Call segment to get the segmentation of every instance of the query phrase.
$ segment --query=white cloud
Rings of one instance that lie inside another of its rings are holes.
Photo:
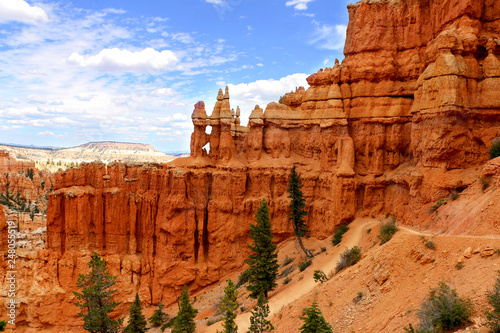
[[[253,82],[237,84],[238,85],[230,84],[228,85],[229,89],[231,108],[236,109],[236,106],[240,106],[241,112],[241,117],[240,117],[242,125],[247,123],[249,115],[256,105],[258,105],[265,110],[267,104],[274,101],[277,102],[282,95],[295,90],[298,86],[308,87],[306,79],[308,75],[303,73],[298,73],[289,75],[278,80],[273,79],[263,80],[258,80]],[[213,103],[207,103],[206,111],[210,114]]]
[[[23,0],[0,0],[0,22],[17,21],[33,24],[44,22],[48,21],[48,17],[46,12],[42,8],[35,6],[31,6]]]
[[[80,101],[87,101],[85,102],[91,101],[94,97],[98,96],[96,94],[82,93],[77,95],[74,97]]]
[[[194,43],[194,39],[193,38],[190,34],[186,33],[176,33],[171,35],[172,39],[180,42],[186,44],[190,44]]]
[[[294,9],[297,10],[304,10],[308,9],[308,3],[314,1],[312,0],[291,0],[286,2],[286,6],[294,6]]]
[[[172,96],[177,94],[178,93],[171,88],[158,88],[151,92],[152,95],[161,96]]]
[[[312,21],[315,26],[315,30],[311,39],[309,42],[311,45],[316,44],[320,49],[335,50],[340,50],[344,47],[346,36],[346,32],[347,26],[341,24],[333,25],[321,24],[314,20]]]
[[[184,129],[192,129],[193,127],[193,125],[191,121],[185,121],[183,122],[172,122],[170,125],[175,128]]]
[[[78,53],[72,53],[67,61],[82,67],[90,67],[98,69],[102,71],[108,71],[112,72],[116,71],[137,72],[152,70],[160,70],[164,71],[177,69],[177,64],[179,60],[175,54],[171,50],[166,50],[159,52],[151,48],[147,48],[141,51],[131,51],[124,49],[113,48],[103,50],[94,56],[83,56]]]
[[[45,137],[46,136],[51,136],[55,138],[60,138],[66,136],[62,134],[56,134],[51,131],[43,131],[45,132],[41,132],[37,133],[37,135]]]
[[[225,5],[226,3],[226,1],[224,0],[206,0],[206,2],[211,4],[218,5]]]
[[[176,112],[173,116],[173,119],[176,120],[187,120],[188,118],[185,114],[177,113]]]
[[[45,96],[43,96],[31,94],[32,95],[27,96],[27,102],[31,103],[40,104],[46,104],[47,102],[47,100]]]

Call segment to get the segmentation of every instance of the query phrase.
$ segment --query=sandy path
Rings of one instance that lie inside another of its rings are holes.
[[[310,293],[318,285],[312,278],[312,273],[314,270],[321,269],[327,274],[334,270],[342,252],[347,248],[352,248],[360,243],[364,229],[373,227],[380,223],[380,220],[368,218],[358,218],[349,224],[349,230],[344,236],[340,247],[327,250],[333,254],[326,256],[317,256],[310,267],[306,270],[308,273],[308,277],[290,284],[271,295],[269,300],[270,314],[268,318],[272,318],[277,313],[284,307],[294,302]],[[482,236],[462,235],[451,235],[432,233],[420,232],[404,226],[398,225],[399,230],[407,233],[434,238],[469,238],[492,239],[500,239],[500,235],[486,235]],[[247,332],[250,324],[251,311],[248,311],[237,316],[236,321],[238,328],[238,332]],[[202,329],[202,333],[214,333],[222,328],[221,322]]]
[[[403,230],[412,234],[423,236],[441,238],[464,238],[485,239],[500,239],[500,235],[456,235],[440,234],[435,232],[433,233],[420,232],[407,227],[398,225],[398,229]]]
[[[318,285],[312,278],[312,273],[314,270],[321,269],[327,274],[335,268],[341,254],[345,248],[351,248],[359,243],[361,239],[364,227],[380,224],[379,220],[372,219],[358,218],[349,224],[349,230],[344,236],[340,247],[334,250],[334,255],[318,258],[314,260],[312,265],[306,270],[310,272],[311,277],[303,279],[292,284],[287,288],[281,290],[274,295],[271,294],[269,301],[270,313],[268,318],[272,318],[283,307],[303,297],[312,291]],[[250,321],[251,311],[239,314],[235,320],[238,326],[238,332],[246,332],[250,325]],[[221,322],[203,330],[203,332],[209,333],[215,333],[217,329],[221,330]]]

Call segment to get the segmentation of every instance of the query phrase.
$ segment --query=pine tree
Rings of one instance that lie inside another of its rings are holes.
[[[0,323],[0,332],[4,332],[5,330],[5,326],[6,328],[7,322],[5,320],[1,320]]]
[[[252,313],[250,320],[251,324],[247,333],[260,333],[273,331],[274,327],[271,323],[267,318],[270,312],[268,303],[268,299],[261,293],[258,299],[257,305],[253,308]]]
[[[149,319],[149,321],[153,326],[154,327],[158,327],[162,325],[167,321],[168,321],[168,315],[163,312],[164,305],[160,302],[158,305],[158,309],[155,310],[153,314]]]
[[[112,301],[112,296],[117,290],[109,290],[116,282],[116,276],[112,276],[109,272],[106,261],[95,251],[88,265],[91,271],[88,275],[80,274],[77,281],[77,287],[83,288],[82,293],[73,292],[78,300],[75,305],[81,308],[84,312],[78,313],[84,320],[84,329],[92,333],[114,333],[118,332],[124,319],[112,320],[108,315],[121,303]]]
[[[291,172],[289,180],[289,185],[288,190],[289,196],[287,197],[291,198],[291,202],[289,206],[290,211],[288,215],[291,222],[292,222],[294,231],[297,237],[298,242],[307,257],[312,257],[311,252],[305,248],[302,241],[302,237],[307,237],[310,232],[306,223],[303,217],[309,214],[305,211],[306,201],[303,197],[301,180],[299,175],[296,172],[295,166],[293,166]]]
[[[180,298],[179,306],[179,310],[178,314],[173,323],[172,328],[172,333],[194,333],[196,326],[194,319],[198,311],[192,307],[189,297],[188,288],[185,284],[182,294]]]
[[[238,327],[234,320],[236,317],[236,311],[238,307],[237,299],[238,295],[237,289],[233,282],[229,278],[227,281],[228,285],[224,288],[224,295],[221,299],[220,303],[219,308],[224,311],[224,316],[223,331],[217,331],[217,333],[237,333]]]
[[[262,292],[267,299],[268,292],[277,287],[276,281],[279,267],[277,257],[276,245],[272,243],[273,236],[271,230],[271,222],[269,218],[268,206],[264,198],[261,202],[260,207],[256,214],[256,225],[250,225],[250,237],[253,241],[253,244],[248,246],[253,253],[246,262],[249,266],[249,284],[246,288],[251,292],[250,296],[257,299]]]
[[[304,325],[300,328],[302,333],[333,333],[332,327],[324,318],[320,309],[316,301],[314,301],[310,307],[306,309],[306,317],[298,317],[304,321]]]
[[[499,270],[495,284],[492,290],[487,293],[488,303],[492,307],[492,311],[486,312],[487,322],[487,326],[491,327],[491,332],[498,333],[500,332],[500,272]]]
[[[123,331],[123,333],[143,333],[150,329],[146,328],[147,322],[142,312],[141,308],[141,304],[138,293],[136,293],[135,301],[130,308],[130,314],[129,321],[127,327]]]

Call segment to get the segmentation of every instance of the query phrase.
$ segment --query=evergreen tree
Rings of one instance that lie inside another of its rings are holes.
[[[168,315],[163,312],[164,305],[160,302],[158,305],[158,309],[155,310],[153,315],[149,318],[149,322],[154,326],[152,327],[158,327],[162,325],[167,321],[168,321]]]
[[[173,322],[172,333],[194,333],[196,326],[194,319],[198,311],[192,307],[189,297],[188,288],[185,284],[182,294],[180,298],[179,307],[179,311],[177,316]]]
[[[275,329],[271,322],[267,318],[270,312],[268,303],[268,299],[267,299],[262,292],[259,296],[257,304],[253,309],[251,313],[252,313],[250,320],[251,324],[247,333],[258,333],[269,332]]]
[[[7,322],[5,320],[1,320],[0,323],[0,332],[4,332],[5,330],[5,326],[6,328]]]
[[[256,214],[256,225],[250,225],[250,237],[253,241],[253,244],[248,246],[253,253],[246,262],[249,266],[249,284],[246,288],[251,292],[250,296],[257,299],[262,292],[267,299],[268,292],[277,287],[276,281],[279,267],[277,257],[276,245],[272,243],[273,236],[271,230],[271,222],[269,216],[268,207],[264,198],[261,202],[260,207]]]
[[[488,292],[487,296],[489,305],[493,308],[491,311],[486,312],[487,320],[487,325],[491,328],[491,332],[500,333],[500,272],[499,270],[495,284],[492,290]]]
[[[123,331],[123,333],[143,333],[150,329],[146,328],[147,322],[142,312],[141,308],[141,304],[138,293],[136,293],[135,301],[130,307],[130,315],[128,324]]]
[[[288,190],[289,196],[287,197],[291,198],[291,202],[288,208],[290,211],[288,215],[291,222],[292,222],[294,231],[297,237],[298,242],[307,257],[312,257],[311,252],[305,248],[302,241],[302,237],[307,237],[310,231],[303,217],[309,214],[305,211],[306,201],[303,197],[301,180],[299,175],[296,172],[295,166],[293,166],[291,172],[289,180],[289,185]]]
[[[332,327],[324,318],[320,309],[316,301],[314,301],[310,307],[306,309],[306,317],[298,317],[304,321],[304,325],[300,328],[302,333],[333,333]]]
[[[73,292],[78,300],[75,305],[81,308],[84,312],[78,313],[84,320],[84,329],[92,333],[118,333],[124,319],[112,320],[108,315],[121,303],[112,301],[112,296],[117,290],[109,290],[116,282],[116,276],[112,276],[109,272],[106,261],[95,251],[88,265],[91,270],[90,274],[79,274],[76,287],[83,288],[82,293]]]
[[[224,311],[224,316],[223,331],[217,331],[217,333],[237,333],[238,328],[234,320],[236,317],[236,311],[238,307],[237,299],[238,295],[237,289],[233,282],[229,278],[227,281],[228,284],[224,290],[224,295],[221,299],[220,303],[219,308]]]

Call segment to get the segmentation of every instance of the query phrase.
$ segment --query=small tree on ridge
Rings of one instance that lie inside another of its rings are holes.
[[[236,311],[238,307],[237,299],[238,295],[237,289],[234,283],[229,278],[227,281],[228,285],[224,288],[224,295],[221,299],[220,303],[219,308],[224,311],[224,321],[222,325],[224,330],[220,331],[217,331],[217,333],[237,333],[238,327],[234,320],[236,317]]]
[[[267,298],[269,292],[278,286],[276,282],[279,266],[277,256],[276,246],[272,242],[273,236],[271,230],[271,222],[269,216],[268,207],[264,198],[256,214],[256,225],[250,225],[250,237],[253,241],[252,245],[248,246],[253,253],[246,262],[249,266],[249,284],[246,288],[251,292],[250,296],[257,299],[261,293]]]
[[[292,168],[291,173],[289,180],[289,185],[288,190],[289,196],[287,197],[291,198],[291,202],[289,206],[289,221],[292,222],[294,231],[298,242],[307,257],[312,257],[311,252],[305,248],[302,241],[302,237],[307,237],[310,232],[306,223],[304,216],[308,215],[308,211],[305,211],[306,201],[303,197],[301,180],[299,175],[296,173],[296,169],[295,164]]]
[[[304,321],[304,325],[300,328],[302,333],[332,333],[332,326],[327,322],[323,316],[321,311],[316,301],[314,301],[311,306],[305,310],[307,316],[302,317],[298,317]]]
[[[258,300],[257,305],[253,309],[251,313],[252,314],[250,320],[251,324],[247,333],[258,333],[269,332],[275,329],[271,322],[267,318],[270,312],[268,303],[268,299],[262,294],[260,294]]]
[[[73,292],[78,300],[75,304],[84,311],[77,314],[83,318],[84,322],[83,328],[88,331],[94,333],[118,333],[124,319],[113,320],[108,316],[120,303],[112,300],[112,296],[117,290],[109,290],[116,282],[116,276],[112,276],[109,272],[106,261],[100,257],[98,253],[94,252],[88,265],[91,270],[90,274],[79,274],[76,287],[83,288],[82,293]]]
[[[129,322],[123,331],[123,333],[145,333],[150,328],[146,328],[147,322],[142,312],[141,308],[141,304],[138,293],[136,293],[135,301],[130,308],[130,313]]]
[[[188,289],[187,285],[184,285],[184,288],[180,298],[179,305],[179,311],[177,316],[173,322],[172,333],[194,333],[196,328],[196,324],[194,320],[198,311],[194,309],[190,301]]]

